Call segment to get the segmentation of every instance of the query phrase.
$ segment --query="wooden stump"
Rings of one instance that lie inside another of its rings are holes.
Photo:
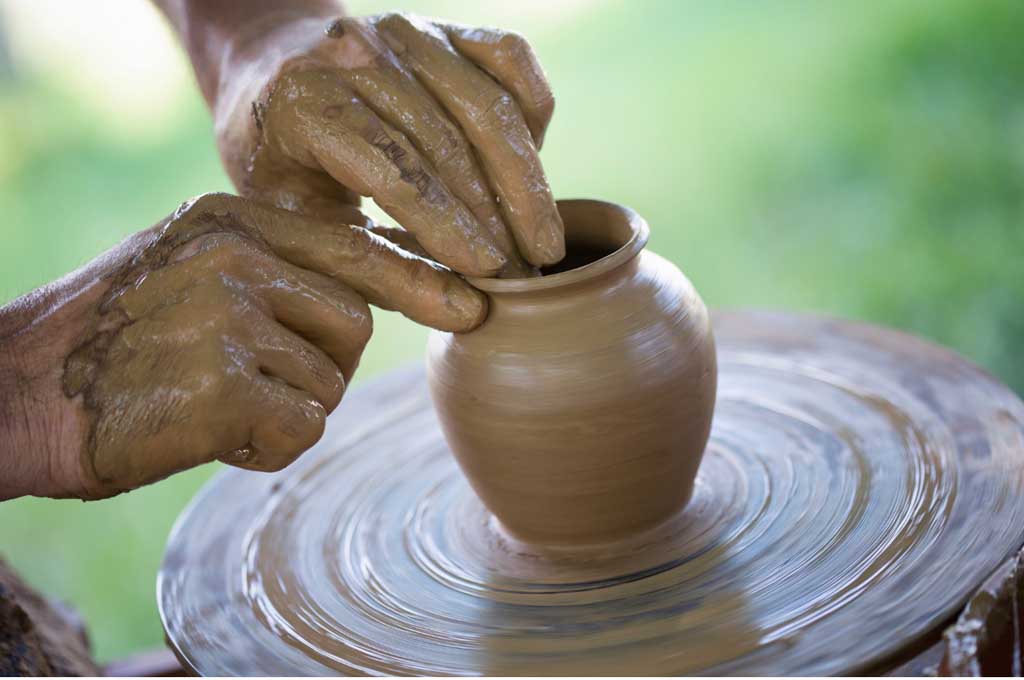
[[[35,591],[16,575],[4,561],[0,558],[0,676],[94,676],[102,673],[91,657],[88,638],[81,620],[67,608],[49,601]]]

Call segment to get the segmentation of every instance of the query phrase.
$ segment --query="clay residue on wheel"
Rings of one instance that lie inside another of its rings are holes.
[[[180,521],[160,574],[161,610],[169,641],[199,674],[574,675],[617,674],[680,675],[822,675],[874,673],[934,635],[1024,538],[1023,402],[991,376],[953,353],[897,331],[821,317],[750,311],[713,315],[720,376],[714,426],[689,504],[668,522],[611,548],[553,550],[511,539],[467,484],[444,441],[421,368],[400,371],[365,384],[332,419],[323,441],[274,481],[230,471],[209,485]],[[489,280],[491,286],[535,285],[534,281]],[[207,574],[226,572],[239,578],[212,581]]]

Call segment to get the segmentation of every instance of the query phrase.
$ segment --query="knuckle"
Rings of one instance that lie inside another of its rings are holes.
[[[301,363],[319,387],[318,392],[325,399],[323,406],[330,412],[340,401],[344,388],[344,378],[339,368],[327,355],[307,346],[304,350],[299,350]]]
[[[206,234],[225,233],[237,233],[251,235],[253,230],[244,219],[247,205],[243,198],[219,192],[204,194],[182,203],[170,217],[161,233],[162,243],[177,248]]]
[[[311,277],[307,285],[314,293],[319,298],[333,308],[338,308],[343,307],[351,294],[350,290],[346,286],[335,279],[325,275],[317,274]]]
[[[504,32],[497,42],[497,48],[501,51],[505,52],[511,55],[531,50],[528,41],[519,33],[514,31]]]
[[[512,95],[503,90],[498,90],[490,94],[484,105],[476,108],[474,118],[478,126],[485,129],[503,129],[513,120],[518,112],[517,106]]]
[[[342,225],[335,230],[332,238],[334,253],[342,267],[360,262],[365,259],[367,252],[367,240],[361,228]]]
[[[471,172],[474,168],[471,149],[461,132],[454,124],[448,123],[445,128],[443,138],[434,148],[434,154],[436,158],[435,167],[441,172],[451,172],[463,174]]]
[[[213,337],[209,341],[220,360],[220,372],[216,380],[203,382],[209,389],[231,399],[241,399],[252,393],[254,386],[254,380],[257,374],[255,353],[243,343],[224,342],[218,337]]]
[[[353,338],[360,348],[365,347],[371,338],[373,333],[373,319],[368,305],[360,299],[361,306],[352,315],[352,332]]]
[[[237,198],[224,192],[208,192],[195,197],[182,203],[174,214],[175,219],[188,221],[193,219],[197,216],[227,210]]]
[[[234,281],[230,279],[225,279],[225,288],[229,297],[228,307],[230,318],[227,322],[230,328],[232,321],[236,321],[238,329],[247,329],[251,334],[262,324],[267,321],[263,307],[259,300],[248,294]]]
[[[455,139],[446,135],[444,139],[433,149],[437,159],[436,166],[440,169],[450,165],[454,162],[462,161],[464,157],[464,146]]]
[[[328,384],[329,394],[329,403],[324,405],[328,411],[333,411],[342,400],[346,386],[344,378],[340,370],[335,367],[334,371],[334,375]]]
[[[216,268],[217,272],[228,272],[251,266],[255,259],[262,257],[263,253],[248,238],[238,234],[230,233],[219,233],[206,236],[210,243],[206,251],[209,264]]]
[[[537,108],[538,112],[545,120],[549,121],[553,114],[555,107],[555,98],[550,89],[548,89],[537,97]]]
[[[430,287],[430,283],[436,272],[431,265],[421,260],[410,258],[405,258],[402,262],[402,266],[407,285],[413,290],[422,290]]]
[[[293,408],[287,409],[280,423],[281,432],[290,442],[287,451],[295,456],[300,454],[315,444],[323,433],[326,421],[326,411],[320,404],[313,402],[295,404]]]
[[[408,15],[403,12],[386,12],[378,16],[377,23],[384,28],[409,28],[413,25]]]

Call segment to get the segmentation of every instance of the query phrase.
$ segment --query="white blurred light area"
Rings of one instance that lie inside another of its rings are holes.
[[[45,78],[72,93],[81,105],[97,113],[123,134],[136,137],[159,133],[181,113],[181,103],[194,87],[190,68],[162,16],[147,0],[0,0],[0,9],[14,70],[22,78]]]
[[[182,100],[192,95],[194,86],[190,67],[162,15],[146,0],[0,0],[0,18],[8,39],[14,69],[22,78],[45,77],[71,92],[82,105],[95,112],[131,137],[159,134],[181,111]],[[593,9],[605,0],[518,0],[514,2],[464,2],[460,0],[420,0],[407,7],[413,11],[468,23],[476,22],[522,30],[528,28],[533,36],[563,27],[583,12]],[[343,4],[355,15],[405,9],[409,3],[377,0],[352,0]]]

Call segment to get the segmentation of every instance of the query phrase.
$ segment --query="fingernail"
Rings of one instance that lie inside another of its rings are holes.
[[[448,306],[462,322],[458,328],[451,328],[455,332],[463,332],[471,330],[480,325],[486,318],[488,310],[488,303],[486,295],[461,281],[456,282],[449,282],[446,286],[444,292],[445,301]]]
[[[477,276],[489,277],[494,275],[504,267],[508,260],[508,258],[496,248],[489,244],[480,243],[478,247],[474,249],[475,263],[478,271]]]
[[[497,274],[497,278],[529,278],[542,275],[539,269],[528,263],[517,254],[513,254],[507,263]]]

